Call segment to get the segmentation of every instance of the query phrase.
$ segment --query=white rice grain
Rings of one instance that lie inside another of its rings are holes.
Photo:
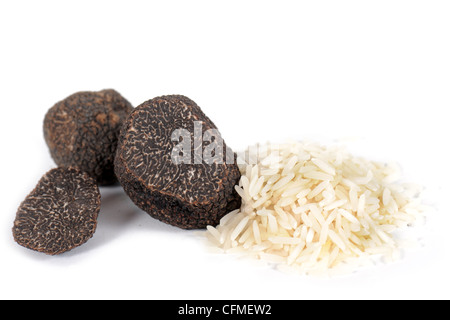
[[[329,164],[322,160],[317,158],[314,158],[310,160],[312,162],[323,171],[333,176],[336,174],[336,170]]]
[[[283,144],[268,144],[251,147],[239,155],[239,166],[242,176],[235,189],[242,199],[242,207],[224,216],[217,227],[207,226],[207,239],[222,252],[251,256],[283,266],[295,272],[319,275],[325,273],[334,274],[351,271],[370,262],[373,255],[383,255],[385,261],[393,261],[401,257],[399,249],[404,241],[393,234],[398,229],[411,225],[418,220],[426,208],[422,206],[420,197],[421,187],[413,184],[396,183],[401,177],[401,170],[397,164],[384,164],[354,157],[340,147],[326,147],[312,142],[304,143],[294,141]]]
[[[239,235],[242,232],[249,221],[250,218],[248,217],[244,217],[239,223],[233,231],[230,236],[230,237],[232,241],[236,239]]]

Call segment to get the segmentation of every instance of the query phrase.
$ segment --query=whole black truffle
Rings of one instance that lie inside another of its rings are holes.
[[[133,109],[131,104],[116,91],[110,89],[97,92],[78,92],[55,104],[47,113],[44,120],[44,136],[52,157],[58,166],[67,167],[77,167],[94,177],[100,185],[108,185],[117,182],[114,173],[114,157],[117,145],[117,141],[122,123]]]
[[[152,216],[166,223],[185,229],[203,228],[209,225],[217,225],[222,217],[230,211],[240,207],[240,199],[234,188],[240,178],[240,173],[235,161],[235,154],[226,146],[212,122],[193,101],[186,97],[177,95],[154,98],[142,104],[133,111],[125,122],[121,132],[115,162],[116,174],[125,191],[136,205]],[[186,146],[181,149],[180,144]],[[212,148],[216,142],[215,146],[223,146]]]
[[[18,209],[14,223],[13,234],[15,241],[21,246],[50,255],[55,255],[63,253],[83,244],[91,238],[96,230],[98,213],[100,209],[100,193],[95,180],[89,175],[74,168],[56,168],[44,175],[35,188],[22,203]]]

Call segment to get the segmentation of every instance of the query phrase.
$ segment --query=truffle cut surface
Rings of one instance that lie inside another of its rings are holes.
[[[235,161],[235,155],[225,144],[212,121],[206,116],[195,102],[184,96],[172,95],[154,98],[142,104],[133,111],[125,122],[120,136],[115,163],[116,174],[124,189],[136,205],[154,217],[166,223],[185,229],[203,228],[209,225],[217,225],[224,215],[240,206],[240,199],[234,189],[240,178],[240,173]],[[212,148],[212,142],[221,142],[220,147]],[[210,156],[207,162],[204,156]],[[180,149],[180,144],[186,147]]]
[[[91,238],[96,230],[98,213],[100,209],[100,193],[95,180],[89,175],[74,168],[58,168],[50,171],[41,178],[36,187],[26,198],[19,207],[14,223],[13,234],[15,241],[21,246],[51,255],[61,254],[83,244]]]

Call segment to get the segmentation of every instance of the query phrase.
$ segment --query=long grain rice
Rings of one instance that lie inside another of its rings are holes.
[[[361,265],[367,264],[371,256],[382,255],[385,261],[397,260],[401,255],[399,249],[405,241],[393,235],[398,229],[412,224],[421,216],[424,209],[420,198],[421,186],[397,183],[402,174],[397,164],[384,164],[355,157],[338,146],[327,147],[314,143],[291,142],[283,144],[271,144],[252,146],[239,156],[239,166],[242,176],[236,190],[242,199],[242,207],[223,217],[217,227],[207,226],[208,239],[223,252],[253,256],[283,266],[291,271],[312,274],[337,274],[343,271],[351,271]]]

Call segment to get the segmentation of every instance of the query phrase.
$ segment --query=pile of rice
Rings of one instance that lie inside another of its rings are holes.
[[[290,142],[282,144],[269,144],[250,147],[238,157],[242,177],[236,190],[242,198],[241,208],[226,215],[217,227],[207,226],[207,237],[225,252],[245,255],[275,263],[281,269],[303,274],[317,274],[352,271],[357,267],[365,264],[375,256],[389,260],[398,258],[401,241],[392,234],[397,229],[412,225],[424,210],[420,200],[421,187],[411,184],[398,183],[401,176],[400,168],[395,164],[386,164],[355,157],[339,146],[325,147],[315,143]]]

